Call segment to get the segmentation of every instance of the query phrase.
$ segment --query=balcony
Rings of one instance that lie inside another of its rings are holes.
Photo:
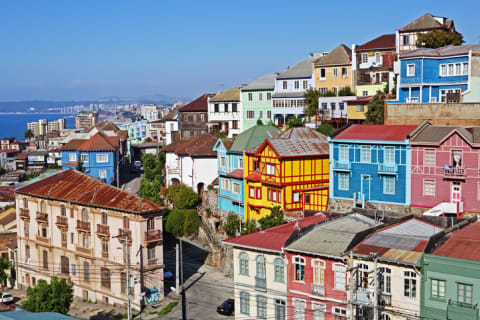
[[[351,163],[348,161],[334,160],[333,166],[333,170],[335,171],[339,171],[350,172],[351,170]]]
[[[66,216],[57,216],[56,219],[56,225],[59,227],[68,227],[68,217]]]
[[[30,216],[29,209],[24,208],[20,208],[20,212],[19,215],[21,219],[30,219]]]
[[[36,217],[37,221],[49,222],[48,221],[48,214],[46,213],[39,212],[37,211]]]
[[[123,228],[119,228],[118,230],[118,234],[119,238],[117,238],[121,241],[123,241],[125,240],[125,236],[127,233],[129,241],[132,241],[132,237],[131,230],[129,229]]]
[[[457,178],[460,179],[464,179],[465,177],[465,171],[464,167],[453,167],[445,166],[444,169],[444,177],[447,178],[453,179]]]
[[[324,296],[325,294],[325,289],[324,285],[316,284],[312,283],[312,293],[313,295],[317,295]]]
[[[90,222],[88,221],[77,220],[77,227],[76,225],[77,230],[86,232],[90,232]]]
[[[266,290],[266,278],[256,277],[255,278],[255,289],[262,290]]]
[[[468,304],[451,300],[449,300],[447,307],[447,319],[451,319],[455,320],[458,319],[478,319],[479,314],[478,309],[478,304]]]
[[[389,294],[379,294],[378,299],[378,304],[381,306],[390,306],[391,304],[391,295]]]
[[[97,229],[96,231],[97,235],[101,236],[105,236],[109,237],[110,236],[109,227],[108,225],[102,224],[97,224]]]
[[[50,239],[48,237],[44,237],[40,235],[36,235],[36,240],[40,242],[47,243],[45,244],[50,244]]]
[[[92,249],[90,248],[86,248],[78,246],[76,246],[76,251],[80,253],[84,253],[83,254],[91,256],[92,254]]]
[[[381,163],[379,164],[378,165],[378,174],[385,175],[397,175],[398,173],[398,167],[396,164],[390,163],[392,164],[386,163]]]
[[[147,263],[149,267],[150,266],[157,265],[157,259],[148,259]]]
[[[161,241],[162,239],[162,231],[160,230],[151,230],[145,232],[145,240],[146,242]]]

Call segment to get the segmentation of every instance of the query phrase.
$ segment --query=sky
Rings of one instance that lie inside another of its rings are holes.
[[[174,97],[193,98],[204,93],[213,93],[252,81],[267,73],[280,72],[306,58],[311,51],[330,51],[340,44],[361,44],[385,33],[392,33],[426,13],[453,19],[457,30],[462,33],[467,44],[480,43],[480,0],[463,0],[460,5],[452,5],[452,1],[409,0],[364,2],[358,1],[271,1],[265,0],[223,1],[95,0],[70,1],[36,0],[16,1],[0,1],[0,101],[41,100],[80,100],[107,97],[132,98],[160,94]]]

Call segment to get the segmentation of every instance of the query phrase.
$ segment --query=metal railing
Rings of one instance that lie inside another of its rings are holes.
[[[312,283],[311,288],[312,286],[312,294],[317,295],[325,296],[325,286],[320,284],[316,284]]]
[[[381,163],[379,164],[378,165],[378,173],[381,174],[397,174],[398,172],[398,167],[396,164],[392,163]]]
[[[255,280],[255,287],[258,289],[266,289],[266,278],[258,277],[256,275]]]
[[[150,230],[145,232],[145,241],[149,242],[152,241],[157,241],[162,240],[162,231],[159,229],[155,229],[157,230]]]
[[[88,221],[77,220],[77,229],[84,231],[90,232],[90,222]]]
[[[449,168],[444,168],[444,175],[449,177],[456,176],[462,177],[465,176],[465,171],[464,167],[447,167]]]
[[[335,160],[334,161],[333,166],[333,170],[338,171],[350,171],[351,169],[351,164],[349,161]]]

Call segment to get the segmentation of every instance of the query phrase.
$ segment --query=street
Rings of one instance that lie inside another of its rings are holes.
[[[138,195],[139,193],[140,186],[140,182],[143,177],[143,170],[140,170],[140,169],[136,172],[130,172],[128,168],[121,173],[121,180],[122,182],[121,189],[131,194]]]

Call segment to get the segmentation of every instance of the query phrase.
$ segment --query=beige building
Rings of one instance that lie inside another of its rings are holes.
[[[54,276],[70,279],[73,283],[74,295],[86,300],[120,304],[127,304],[126,247],[125,235],[128,235],[128,249],[130,258],[131,290],[133,308],[138,309],[142,303],[153,304],[161,300],[164,292],[163,277],[162,206],[127,193],[77,171],[68,169],[16,190],[18,242],[18,282],[20,287],[36,286],[37,282],[42,279],[48,281]]]
[[[82,128],[86,129],[96,125],[98,122],[98,114],[95,112],[91,112],[87,115],[80,115],[75,117],[75,128]]]

